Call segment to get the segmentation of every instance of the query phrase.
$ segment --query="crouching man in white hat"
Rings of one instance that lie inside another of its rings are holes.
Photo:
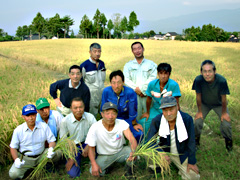
[[[178,167],[179,171],[179,175],[181,175],[182,179],[200,179],[199,171],[196,164],[195,149],[195,137],[193,120],[191,116],[183,112],[178,110],[176,98],[172,96],[168,96],[163,98],[162,97],[160,109],[162,109],[162,113],[158,115],[153,119],[151,124],[150,129],[147,140],[148,141],[156,134],[160,136],[160,140],[159,145],[163,147],[163,151],[173,154],[169,156],[165,156],[166,160],[170,163],[172,162]]]

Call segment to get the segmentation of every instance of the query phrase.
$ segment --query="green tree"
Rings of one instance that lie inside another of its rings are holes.
[[[43,31],[45,24],[45,20],[39,11],[34,19],[33,18],[32,24],[35,29],[38,33],[39,35],[39,40],[40,38],[41,34]]]
[[[66,34],[68,34],[70,26],[74,25],[74,20],[69,17],[71,16],[68,15],[64,16],[64,17],[60,19],[61,25],[62,23],[62,27],[64,30],[64,38],[66,38]]]
[[[122,34],[122,38],[123,38],[123,34],[127,31],[128,27],[126,26],[128,26],[128,22],[126,16],[124,16],[120,23],[119,29]]]
[[[121,35],[119,28],[121,21],[121,14],[119,13],[114,13],[112,16],[112,21],[114,25],[114,35],[117,39],[119,36],[120,35]]]
[[[87,15],[85,14],[82,19],[79,27],[80,28],[79,33],[85,34],[85,38],[87,38],[87,34],[89,30],[90,31],[91,22]]]
[[[93,18],[94,21],[94,25],[97,32],[97,37],[99,40],[99,32],[101,28],[101,14],[99,10],[100,9],[97,9],[95,14]]]
[[[109,39],[111,39],[111,31],[114,27],[112,20],[110,19],[108,22],[107,26],[109,31]]]
[[[62,25],[60,16],[57,12],[55,16],[50,18],[47,24],[48,26],[48,28],[47,28],[51,35],[53,36],[57,36],[57,38],[59,38],[59,34],[61,31]]]
[[[138,20],[137,21],[137,16],[135,12],[133,11],[130,13],[128,27],[128,31],[133,32],[135,27],[139,25],[140,24]]]
[[[149,31],[150,35],[151,36],[153,36],[157,34],[153,31],[155,30],[151,30]]]
[[[103,27],[103,37],[105,40],[105,27],[107,23],[107,21],[106,17],[104,13],[101,13],[100,17],[101,21],[102,29]]]
[[[18,26],[17,30],[16,31],[16,36],[21,38],[22,40],[23,38],[23,30],[21,26]],[[3,29],[0,29],[0,38],[2,35],[1,30]]]

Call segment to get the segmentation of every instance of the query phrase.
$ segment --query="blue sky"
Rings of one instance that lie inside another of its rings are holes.
[[[74,19],[75,23],[71,28],[78,32],[79,28],[80,22],[85,13],[91,20],[95,14],[97,7],[109,20],[114,13],[119,13],[123,16],[120,17],[126,16],[128,18],[131,11],[135,11],[139,20],[156,20],[199,12],[216,10],[225,9],[235,9],[240,8],[240,0],[164,0],[116,0],[90,0],[86,1],[76,0],[40,0],[5,0],[0,3],[0,28],[6,32],[11,35],[15,35],[18,26],[30,25],[37,12],[41,12],[44,18],[48,18],[53,17],[57,12],[62,17],[66,15],[70,15]]]

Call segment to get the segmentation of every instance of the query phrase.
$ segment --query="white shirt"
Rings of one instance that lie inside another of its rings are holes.
[[[85,143],[92,147],[94,147],[96,146],[98,155],[99,154],[110,155],[115,154],[121,150],[126,141],[125,140],[123,132],[129,128],[129,124],[123,120],[117,119],[115,121],[114,129],[113,127],[112,131],[108,131],[103,125],[101,120],[94,124],[92,126],[89,130]]]
[[[149,82],[157,78],[157,64],[152,61],[144,58],[140,64],[139,65],[136,59],[132,60],[125,64],[123,72],[124,74],[125,80],[125,84],[135,90],[136,87],[139,87],[141,91],[144,95],[146,95],[145,90],[146,92]]]
[[[171,143],[170,152],[175,155],[178,155],[178,151],[176,145],[175,133],[175,129],[174,129],[170,131]]]
[[[20,152],[27,151],[25,150],[29,150],[32,152],[26,152],[25,155],[32,155],[32,156],[41,154],[44,151],[45,147],[45,141],[48,141],[48,143],[57,141],[56,140],[56,139],[51,131],[49,127],[46,123],[40,122],[35,122],[35,126],[33,130],[29,129],[26,123],[26,122],[17,127],[14,131],[12,137],[11,144],[10,142],[10,147],[15,149],[19,149]]]
[[[71,113],[65,117],[64,117],[60,126],[60,138],[66,137],[67,136],[71,136],[70,140],[71,139],[74,140],[75,143],[78,144],[84,141],[85,141],[88,131],[92,124],[96,122],[96,121],[95,117],[91,114],[87,112],[84,112],[83,116],[82,114],[82,118],[79,122],[74,116],[73,113]]]

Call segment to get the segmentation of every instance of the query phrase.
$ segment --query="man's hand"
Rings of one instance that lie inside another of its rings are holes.
[[[141,118],[146,118],[146,122],[147,121],[149,117],[149,113],[147,112],[145,112],[145,114],[144,112],[140,118],[143,119]]]
[[[133,152],[130,152],[130,154],[127,160],[128,161],[132,161],[136,159],[136,157],[133,157]]]
[[[200,118],[203,119],[203,115],[202,112],[197,112],[195,116],[195,117],[194,121],[195,120]]]
[[[16,158],[14,162],[15,167],[17,168],[21,168],[25,163],[25,162],[23,159],[22,161],[18,158]]]
[[[102,171],[98,164],[97,163],[93,163],[95,164],[92,164],[92,175],[97,177],[101,176],[99,174],[99,172],[102,173]]]
[[[88,155],[88,148],[89,150],[88,145],[86,145],[82,152],[82,156],[85,157],[89,156]]]
[[[55,101],[55,102],[58,107],[62,107],[62,104],[59,98],[57,98],[53,100]]]
[[[166,160],[167,160],[170,165],[171,161],[170,157],[166,155],[167,156],[164,156]]]
[[[68,160],[65,166],[67,171],[70,171],[74,163],[75,163],[75,166],[78,166],[76,162],[72,159],[68,159]]]
[[[188,164],[187,167],[187,173],[189,173],[190,169],[192,170],[197,174],[199,174],[199,170],[196,164],[192,165],[193,164]]]
[[[136,94],[140,96],[142,93],[139,87],[136,87],[135,90]]]
[[[142,125],[138,124],[134,125],[133,127],[138,133],[140,129],[142,132],[143,130],[143,129]]]
[[[48,150],[47,157],[50,159],[52,159],[55,153],[54,151],[53,153],[53,147],[49,147]]]
[[[225,120],[229,122],[231,121],[229,114],[226,112],[227,113],[222,113],[221,117],[221,121]]]

